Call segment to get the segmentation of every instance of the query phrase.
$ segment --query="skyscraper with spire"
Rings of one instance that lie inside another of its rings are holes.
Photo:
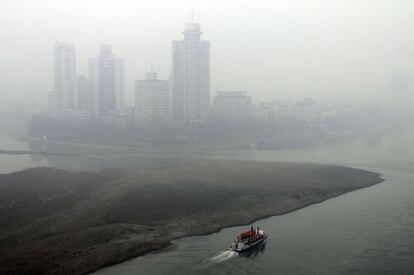
[[[209,42],[201,39],[200,23],[191,22],[185,24],[183,35],[185,39],[178,41],[173,41],[172,46],[172,72],[171,79],[172,99],[173,105],[172,107],[174,119],[178,122],[189,123],[199,123],[205,121],[208,114],[210,99],[210,47]]]

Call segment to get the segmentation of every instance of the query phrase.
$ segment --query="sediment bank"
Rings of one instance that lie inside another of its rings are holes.
[[[292,163],[218,160],[200,161],[176,161],[149,169],[108,170],[99,172],[73,172],[49,168],[36,168],[0,176],[0,274],[30,273],[43,274],[83,274],[142,255],[147,252],[167,246],[172,239],[193,235],[208,234],[229,226],[247,224],[255,220],[292,211],[356,189],[367,187],[382,181],[378,174],[362,170],[338,166]]]

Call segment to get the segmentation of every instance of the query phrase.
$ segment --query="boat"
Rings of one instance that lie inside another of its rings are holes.
[[[253,229],[253,225],[250,230],[244,232],[238,235],[231,245],[230,250],[241,253],[246,251],[253,247],[257,246],[265,242],[267,238],[267,234],[262,230],[258,227],[255,229]]]

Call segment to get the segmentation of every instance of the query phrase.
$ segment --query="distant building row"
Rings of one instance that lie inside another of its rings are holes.
[[[186,23],[184,33],[184,39],[179,41],[172,41],[172,69],[170,82],[156,79],[156,73],[149,73],[146,80],[136,81],[136,106],[139,120],[146,121],[156,118],[165,119],[172,119],[185,123],[196,123],[205,121],[209,112],[210,102],[210,61],[209,42],[201,39],[200,25],[196,23]],[[49,109],[51,114],[57,117],[64,117],[69,113],[78,112],[100,117],[110,115],[123,109],[124,85],[124,61],[112,54],[111,45],[102,45],[98,56],[89,60],[89,73],[88,77],[76,75],[76,58],[74,45],[62,42],[57,42],[54,49],[54,88],[49,97]]]
[[[54,88],[49,97],[49,110],[52,115],[58,117],[65,117],[69,113],[78,112],[98,116],[105,116],[113,112],[121,110],[123,106],[124,86],[124,65],[123,60],[112,54],[112,50],[110,45],[101,45],[100,52],[97,56],[89,59],[89,77],[76,75],[76,61],[75,48],[73,44],[62,42],[56,42],[54,50]]]
[[[320,118],[320,107],[311,99],[307,99],[300,101],[296,102],[290,101],[273,101],[261,103],[259,110],[256,111],[256,114],[262,119],[269,120],[280,119],[284,120],[288,119],[311,120],[315,120]]]

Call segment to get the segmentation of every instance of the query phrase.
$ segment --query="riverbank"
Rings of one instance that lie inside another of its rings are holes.
[[[121,171],[75,172],[45,168],[37,168],[0,176],[0,252],[3,256],[0,260],[0,273],[82,274],[138,256],[150,251],[167,246],[172,239],[191,235],[208,234],[229,226],[247,224],[255,220],[292,211],[356,189],[366,187],[382,181],[378,174],[345,167],[308,164],[300,164],[273,162],[222,161],[166,162],[151,169],[130,169]]]
[[[84,154],[78,153],[67,153],[47,152],[38,151],[22,150],[10,150],[0,149],[0,154],[5,155],[45,155],[45,156],[49,155],[54,156],[81,156]]]

